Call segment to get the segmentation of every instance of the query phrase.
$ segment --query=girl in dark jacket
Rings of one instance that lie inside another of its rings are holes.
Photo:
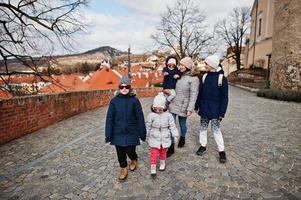
[[[121,167],[120,172],[119,180],[124,181],[126,178],[128,173],[127,170],[127,155],[131,160],[129,168],[133,172],[137,167],[137,160],[136,145],[140,145],[140,139],[145,142],[146,134],[146,130],[145,125],[144,118],[141,105],[139,100],[135,96],[135,91],[131,89],[131,80],[127,76],[120,78],[119,90],[115,93],[115,97],[110,102],[106,118],[105,135],[105,141],[106,143],[110,142],[111,145],[115,145],[120,166]]]
[[[197,155],[202,155],[206,152],[207,138],[207,131],[210,120],[211,122],[211,128],[216,142],[218,147],[219,152],[220,162],[226,162],[226,157],[223,137],[220,128],[220,123],[226,112],[228,101],[228,85],[226,77],[224,77],[222,68],[219,65],[219,58],[213,54],[212,56],[208,56],[205,60],[205,66],[207,73],[203,77],[199,89],[198,97],[195,105],[195,109],[201,117],[201,127],[200,131],[199,140],[201,145],[197,152],[196,151]]]

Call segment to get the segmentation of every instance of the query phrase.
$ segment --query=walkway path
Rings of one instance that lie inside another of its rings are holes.
[[[134,172],[130,172],[126,182],[120,183],[117,179],[119,171],[119,167],[114,147],[104,144],[104,118],[107,107],[101,108],[78,115],[4,145],[0,146],[0,199],[145,199],[301,199],[301,104],[285,102],[259,98],[254,94],[230,86],[230,101],[227,116],[222,122],[222,126],[228,158],[228,162],[224,164],[219,164],[216,145],[211,134],[209,139],[208,152],[202,158],[194,154],[199,147],[198,140],[199,117],[195,114],[189,118],[189,128],[186,146],[181,149],[176,149],[176,153],[167,162],[167,168],[165,172],[159,172],[155,180],[149,176],[148,147],[146,143],[138,147],[139,161],[139,168]],[[141,99],[145,114],[149,112],[152,98]]]

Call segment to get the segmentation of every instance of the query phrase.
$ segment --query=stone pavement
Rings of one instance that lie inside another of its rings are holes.
[[[222,122],[222,127],[228,159],[226,164],[219,164],[217,149],[212,135],[209,132],[208,152],[201,158],[194,153],[199,147],[198,140],[199,118],[195,113],[189,119],[187,142],[184,148],[176,149],[176,153],[168,159],[166,171],[158,173],[157,178],[152,178],[149,174],[150,169],[148,161],[148,145],[145,143],[137,148],[139,159],[139,168],[134,172],[129,172],[127,182],[121,183],[117,180],[119,167],[114,147],[104,144],[104,118],[107,107],[101,108],[78,115],[1,146],[0,147],[0,199],[145,199],[301,199],[301,104],[277,101],[257,97],[253,94],[234,87],[230,87],[230,102],[226,118]],[[152,98],[141,99],[146,116],[150,109]]]

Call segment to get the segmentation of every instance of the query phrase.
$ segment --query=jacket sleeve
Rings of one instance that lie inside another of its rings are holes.
[[[163,71],[162,69],[164,75],[164,72],[167,72],[168,74],[168,75],[165,76],[169,76],[169,73],[167,69],[167,67],[163,67]]]
[[[219,113],[219,117],[224,117],[227,109],[228,103],[228,84],[227,79],[228,78],[224,77],[223,78],[222,86],[220,88],[221,96],[220,109]]]
[[[137,99],[136,98],[135,111],[136,118],[138,122],[138,126],[139,136],[142,141],[145,141],[146,137],[146,130],[144,117],[140,101]]]
[[[113,135],[113,129],[114,117],[115,109],[113,104],[111,100],[109,106],[106,117],[105,132],[105,142],[107,143],[112,141]]]
[[[173,137],[179,137],[179,133],[174,120],[173,116],[170,114],[169,116],[168,114],[168,118],[169,128],[171,132],[172,136]]]
[[[193,78],[190,85],[189,96],[189,102],[187,110],[188,111],[192,112],[194,110],[196,101],[197,99],[199,87],[199,79],[197,77],[193,77]]]
[[[201,102],[201,97],[203,84],[202,81],[200,81],[199,86],[197,99],[195,105],[195,109],[196,111],[199,110]]]
[[[152,118],[151,113],[149,114],[148,115],[146,119],[146,128],[147,136],[149,136],[152,125]]]

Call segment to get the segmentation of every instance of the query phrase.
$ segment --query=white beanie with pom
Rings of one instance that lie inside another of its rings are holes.
[[[155,96],[153,103],[153,107],[157,107],[164,108],[165,110],[166,106],[166,98],[163,93],[164,92],[159,92],[157,96]]]

